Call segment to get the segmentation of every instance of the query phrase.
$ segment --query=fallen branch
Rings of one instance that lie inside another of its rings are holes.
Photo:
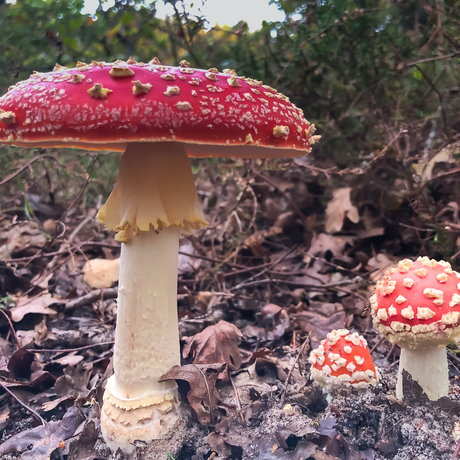
[[[84,306],[89,305],[98,300],[104,300],[113,299],[117,297],[118,293],[118,289],[116,286],[115,288],[101,289],[94,290],[83,296],[66,302],[64,311],[68,312]]]
[[[67,349],[28,349],[28,351],[35,353],[63,353],[78,352],[87,349],[93,348],[99,346],[112,345],[116,342],[112,341],[107,341],[109,342],[104,342],[96,343],[80,347]]]

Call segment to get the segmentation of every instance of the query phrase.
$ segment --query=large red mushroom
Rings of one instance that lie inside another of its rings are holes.
[[[384,277],[376,284],[374,293],[370,300],[374,325],[377,330],[388,338],[390,342],[398,344],[401,348],[399,372],[396,393],[397,398],[403,398],[402,370],[406,370],[421,387],[431,401],[447,395],[449,386],[446,348],[447,343],[460,341],[460,274],[452,270],[449,262],[432,260],[427,257],[420,257],[414,262],[409,259],[401,260],[396,268],[387,269]]]
[[[135,439],[147,441],[168,436],[180,418],[175,382],[159,382],[159,377],[180,362],[176,299],[177,289],[177,263],[179,239],[183,233],[190,233],[208,224],[200,208],[188,156],[203,157],[216,156],[253,158],[292,157],[307,154],[319,136],[314,136],[315,127],[304,118],[303,113],[282,94],[258,81],[236,75],[232,70],[219,71],[193,69],[184,60],[179,68],[162,65],[156,58],[147,64],[129,61],[80,63],[71,69],[57,65],[51,73],[34,73],[29,79],[15,84],[0,100],[0,143],[28,147],[70,147],[123,152],[118,180],[112,193],[97,217],[116,233],[116,238],[122,243],[114,367],[114,374],[108,381],[102,411],[102,429],[108,444],[115,449],[132,450]]]

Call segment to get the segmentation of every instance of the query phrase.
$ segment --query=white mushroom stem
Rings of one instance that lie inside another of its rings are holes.
[[[110,227],[120,232],[116,235],[122,242],[115,348],[113,361],[114,375],[109,378],[104,396],[104,403],[101,414],[101,425],[104,438],[114,452],[119,448],[126,452],[132,452],[136,439],[147,442],[157,439],[167,439],[172,435],[181,419],[175,381],[158,382],[159,378],[174,366],[180,364],[180,354],[177,311],[177,284],[179,239],[181,234],[206,224],[199,204],[188,158],[181,144],[175,143],[160,143],[156,144],[131,144],[121,159],[119,178],[112,193],[98,217]]]
[[[406,370],[411,376],[421,387],[430,400],[435,401],[447,395],[449,385],[447,356],[445,347],[431,346],[415,349],[411,348],[401,348],[400,363],[396,392],[396,397],[403,400],[403,393],[402,370]]]
[[[180,229],[176,227],[168,227],[158,234],[153,231],[141,233],[123,245],[121,253],[117,321],[114,360],[114,375],[110,377],[106,389],[102,414],[102,426],[105,440],[114,451],[120,448],[127,453],[132,449],[134,440],[148,441],[166,437],[178,419],[177,387],[174,381],[158,382],[159,377],[176,365],[180,365],[180,355],[177,316],[177,269]]]
[[[177,309],[177,283],[180,228],[172,226],[160,232],[141,232],[134,238],[122,245],[120,264],[120,276],[114,358],[113,362],[115,377],[108,384],[109,391],[119,399],[134,401],[149,398],[153,395],[155,400],[159,399],[156,395],[169,394],[175,386],[168,382],[158,382],[158,379],[175,365],[180,365],[180,354]]]

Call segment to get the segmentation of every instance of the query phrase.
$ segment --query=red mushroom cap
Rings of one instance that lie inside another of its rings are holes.
[[[234,71],[219,73],[216,69],[202,70],[190,68],[184,60],[180,67],[162,66],[157,59],[145,64],[132,59],[113,63],[97,62],[90,64],[78,63],[74,70],[58,66],[50,73],[35,73],[27,80],[17,83],[0,99],[0,143],[24,146],[67,146],[98,150],[124,150],[128,142],[178,141],[189,144],[186,149],[190,156],[238,156],[251,157],[298,156],[309,152],[319,136],[313,136],[315,129],[304,117],[302,111],[289,101],[287,97],[258,81],[236,75]],[[281,155],[279,149],[284,149],[285,153]]]
[[[379,374],[376,370],[365,339],[356,332],[351,334],[347,329],[332,330],[322,342],[319,347],[311,352],[309,359],[311,366],[311,374],[317,383],[328,390],[343,387],[351,387],[359,389],[363,389],[370,385],[374,386],[378,384]]]
[[[401,260],[396,268],[390,268],[385,275],[377,284],[373,295],[370,299],[374,326],[392,342],[411,347],[430,344],[445,345],[460,338],[460,274],[452,270],[451,266],[448,262],[432,260],[427,257],[420,257],[414,262],[408,259]]]

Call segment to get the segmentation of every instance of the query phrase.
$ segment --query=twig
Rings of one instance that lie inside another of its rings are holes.
[[[317,289],[327,289],[334,288],[338,286],[353,284],[365,281],[359,275],[354,278],[349,280],[345,280],[334,283],[319,285],[310,284],[306,283],[277,279],[272,279],[256,280],[251,282],[244,285],[245,288],[251,286],[263,284],[272,284],[270,283],[278,284],[285,284],[293,286],[302,287],[312,288]]]
[[[96,214],[96,211],[93,209],[89,211],[87,216],[77,225],[70,235],[67,242],[71,243],[76,238],[78,234],[89,222],[93,221]]]
[[[280,404],[283,405],[287,391],[288,385],[292,374],[299,360],[305,349],[307,344],[310,344],[310,339],[308,335],[299,349],[299,350],[295,359],[294,363],[290,369],[285,382],[283,391],[281,395],[281,399]]]
[[[357,292],[350,291],[342,287],[340,287],[336,286],[335,289],[337,290],[345,293],[358,298],[363,301],[365,305],[368,303],[368,299],[364,296],[361,294]]]
[[[2,262],[9,263],[24,262],[28,262],[37,259],[48,257],[52,257],[70,253],[68,248],[63,249],[64,243],[58,251],[44,253],[39,251],[32,256],[28,256],[19,258],[7,259],[2,260]],[[113,249],[120,249],[120,245],[117,245],[109,243],[90,241],[85,241],[85,242],[74,244],[75,252],[79,250],[84,246],[92,246],[105,247]]]
[[[300,50],[307,44],[311,41],[315,39],[325,33],[328,29],[332,27],[331,25],[330,25],[313,35],[309,37],[300,44],[298,45],[297,50],[298,51]],[[279,74],[275,80],[274,85],[283,77],[286,71],[290,66],[294,59],[299,54],[293,53],[291,58],[283,68],[283,69]]]
[[[25,409],[32,414],[35,418],[39,420],[43,426],[47,427],[47,422],[36,412],[31,408],[21,401],[8,387],[1,382],[0,381],[0,386],[12,397]]]
[[[228,262],[218,259],[198,254],[190,254],[179,250],[179,254],[192,258],[205,260],[219,264],[223,264],[236,269],[241,269],[242,271],[258,270],[271,264],[271,262],[253,267],[248,267],[244,265]],[[43,253],[38,253],[32,256],[28,256],[19,258],[7,259],[2,260],[2,262],[9,263],[22,262],[26,262],[44,257],[52,257],[69,253],[69,249],[61,249],[55,252]],[[89,246],[104,247],[114,249],[119,249],[121,245],[94,241],[85,241],[74,245],[77,251],[84,246]],[[236,275],[237,272],[233,272],[228,275],[235,273]]]
[[[112,345],[116,342],[112,341],[108,341],[110,342],[104,342],[96,343],[76,348],[68,349],[26,349],[29,351],[33,353],[65,353],[76,352],[91,348],[93,348],[99,346]]]
[[[46,154],[40,153],[40,154],[31,159],[24,162],[16,170],[1,181],[0,182],[0,186],[2,186],[8,182],[13,179],[23,171],[29,168],[31,164],[38,160],[41,160],[46,158],[50,158],[54,160],[56,160],[56,158],[50,154]],[[43,153],[44,149],[40,151]]]
[[[313,255],[307,251],[300,249],[301,253],[303,254],[311,258],[311,259],[319,261],[334,268],[338,271],[345,271],[355,276],[357,276],[357,271],[356,271],[352,269],[348,269],[337,264],[329,261],[327,259],[319,257]]]
[[[209,401],[209,407],[210,419],[212,423],[214,420],[214,410],[212,402],[212,398],[210,389],[205,375],[201,369],[197,366],[194,365],[194,366],[200,373],[203,379],[207,390]]]
[[[13,335],[18,348],[19,348],[19,342],[16,332],[12,323],[9,317],[3,309],[4,308],[0,308],[1,313],[4,315],[8,322]]]
[[[79,200],[83,194],[87,187],[91,179],[91,178],[94,168],[99,156],[97,153],[93,160],[85,185],[72,203],[67,209],[61,217],[56,225],[57,225],[64,220],[68,213],[75,205]]]
[[[370,352],[371,356],[372,354],[383,341],[384,340],[384,336],[381,336],[371,349]]]
[[[396,347],[396,345],[397,344],[393,343],[390,349],[390,350],[387,355],[386,358],[388,360],[390,359]]]
[[[406,67],[416,66],[422,63],[434,61],[438,60],[449,59],[456,56],[460,55],[460,52],[456,52],[448,55],[437,56],[428,58],[426,58],[415,61],[410,62],[405,64]]]
[[[296,245],[279,258],[279,259],[261,271],[255,274],[249,278],[244,282],[237,285],[230,289],[230,292],[234,291],[246,286],[249,283],[254,279],[259,277],[269,271],[281,262],[289,255],[297,249],[298,245]]]
[[[237,388],[234,383],[230,373],[230,370],[228,373],[229,379],[231,383],[235,393],[235,398],[242,422],[245,423],[244,414],[243,416],[239,395]]]
[[[180,30],[186,45],[186,47],[190,55],[194,60],[198,66],[202,68],[203,66],[202,62],[201,61],[194,52],[192,46],[192,44],[188,37],[186,32],[184,29],[180,15],[176,5],[176,2],[169,2],[172,6],[174,10],[176,19],[178,23]]]
[[[419,231],[426,232],[434,232],[434,230],[429,228],[422,228],[413,226],[400,222],[399,225],[404,227],[407,228]]]
[[[436,176],[426,180],[423,185],[424,187],[429,182],[440,178],[448,175],[455,174],[460,172],[460,168],[454,168],[454,169],[441,173]]]
[[[444,74],[445,70],[446,72],[446,67],[444,67],[441,71],[435,78],[433,81],[433,84],[436,85]],[[423,93],[422,99],[424,99],[428,98],[430,94],[433,89],[432,87],[428,88],[427,89],[424,94]]]
[[[58,265],[60,259],[60,255],[56,255],[41,271],[38,276],[37,276],[33,287],[39,285],[42,280],[46,278],[49,273],[52,273],[58,269],[62,264]],[[57,232],[57,227],[61,224],[68,213],[75,205],[81,197],[86,189],[91,179],[91,177],[95,164],[97,161],[99,154],[94,157],[91,168],[86,181],[85,185],[72,203],[63,214],[59,220],[56,224],[56,234]],[[63,249],[64,245],[69,243],[64,242],[61,246],[59,252]],[[75,230],[72,234],[73,238],[76,236]],[[53,244],[55,239],[54,238],[49,244]],[[72,258],[73,256],[71,251],[70,253]],[[65,264],[68,259],[66,259]]]
[[[452,455],[451,460],[456,460],[458,457],[460,453],[460,438],[457,442],[456,448]]]
[[[429,85],[437,95],[439,100],[439,105],[441,113],[444,126],[446,125],[446,116],[445,111],[443,107],[443,96],[441,92],[437,89],[435,83],[433,83],[426,73],[424,71],[419,65],[416,65],[416,67],[422,75],[423,77]]]
[[[290,204],[291,206],[297,213],[303,222],[307,221],[307,216],[303,213],[293,201],[289,195],[284,191],[270,178],[258,172],[254,171],[253,171],[255,175],[279,191],[286,199]]]
[[[447,350],[447,354],[451,359],[455,361],[459,364],[460,364],[460,358],[458,357],[453,353],[449,350]]]
[[[341,114],[338,121],[340,121],[347,117],[350,112],[362,96],[367,92],[377,85],[377,83],[375,83],[370,86],[360,91],[355,97],[346,111]]]
[[[386,152],[389,148],[402,134],[406,133],[406,129],[401,129],[398,134],[395,135],[391,140],[375,157],[370,160],[370,163],[372,163],[384,156]]]
[[[71,300],[66,303],[64,311],[67,312],[74,310],[83,306],[89,305],[98,300],[107,300],[116,298],[118,294],[118,287],[113,287],[115,288],[101,289],[94,290],[76,299]]]

